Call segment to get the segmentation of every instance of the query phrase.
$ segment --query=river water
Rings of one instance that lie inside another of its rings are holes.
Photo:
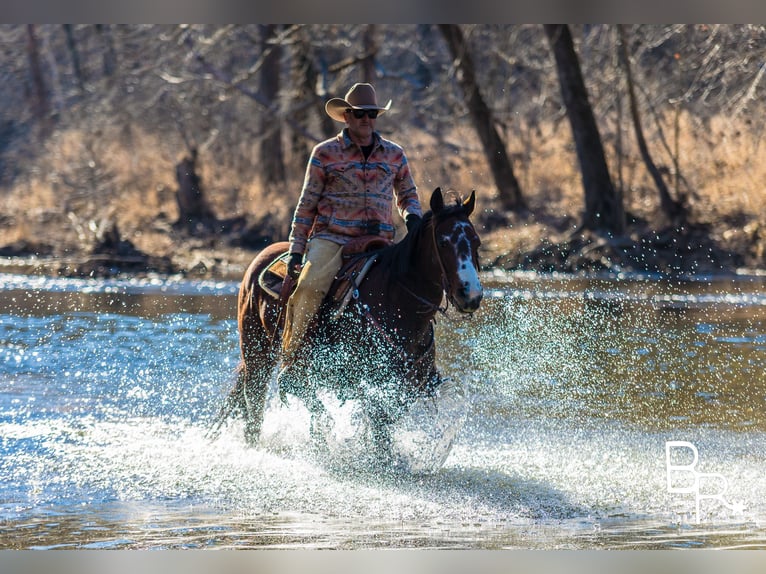
[[[496,274],[485,275],[486,295],[481,310],[468,320],[451,310],[437,322],[438,359],[443,373],[462,385],[467,395],[464,423],[443,466],[430,472],[378,472],[337,453],[318,456],[309,438],[307,412],[295,401],[283,405],[271,392],[260,446],[248,449],[236,422],[211,442],[204,434],[232,383],[238,356],[235,314],[237,283],[167,279],[75,280],[0,274],[0,549],[375,548],[559,549],[766,548],[766,281],[762,278],[713,279],[679,282],[637,277],[595,280]]]

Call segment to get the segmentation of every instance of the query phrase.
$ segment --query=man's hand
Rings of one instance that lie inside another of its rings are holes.
[[[302,266],[303,254],[299,253],[291,252],[287,264],[287,272],[288,276],[295,280],[299,276]]]
[[[412,232],[413,229],[418,225],[421,220],[420,216],[411,213],[407,215],[405,219],[405,223],[408,233]]]

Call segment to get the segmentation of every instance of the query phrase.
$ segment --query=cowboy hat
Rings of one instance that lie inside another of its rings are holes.
[[[328,101],[325,106],[325,110],[330,117],[337,121],[344,122],[344,112],[348,109],[377,109],[381,114],[390,109],[391,103],[390,99],[385,107],[380,107],[377,102],[376,93],[374,87],[368,83],[355,83],[346,94],[344,98],[333,98]]]

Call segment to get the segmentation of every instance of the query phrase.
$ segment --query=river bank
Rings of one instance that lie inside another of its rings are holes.
[[[761,275],[766,273],[766,241],[760,229],[729,230],[716,234],[711,226],[695,224],[660,230],[636,227],[621,237],[611,237],[588,231],[566,233],[530,224],[511,225],[485,232],[477,225],[482,238],[481,265],[484,270],[527,271],[546,274],[597,275],[645,274],[662,277]],[[269,240],[256,234],[256,240],[247,239],[244,234],[176,234],[148,242],[157,247],[153,251],[139,248],[130,240],[120,236],[116,230],[80,247],[71,244],[57,249],[55,229],[50,229],[50,238],[37,241],[22,240],[0,247],[0,271],[34,275],[104,278],[124,276],[159,275],[179,275],[191,279],[239,280],[250,262]]]

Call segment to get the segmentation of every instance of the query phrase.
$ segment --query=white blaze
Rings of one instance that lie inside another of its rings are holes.
[[[457,272],[460,283],[466,288],[468,299],[473,299],[482,295],[483,291],[479,277],[478,272],[473,263],[469,240],[464,228],[468,227],[465,223],[461,224],[462,229],[457,241],[453,248],[456,254]],[[460,255],[458,246],[464,242],[468,245],[467,254]]]

